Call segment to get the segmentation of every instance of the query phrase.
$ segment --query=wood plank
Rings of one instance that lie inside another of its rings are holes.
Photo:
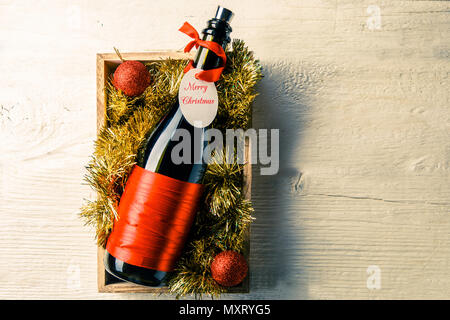
[[[449,59],[450,1],[395,1],[307,0],[251,1],[231,1],[228,6],[235,11],[232,37],[243,38],[263,64],[265,77],[258,88],[259,94],[254,104],[253,123],[254,128],[280,128],[280,173],[270,177],[259,176],[259,167],[253,166],[252,199],[256,210],[251,235],[251,293],[222,297],[242,299],[444,299],[450,298],[449,237],[450,220],[449,117]],[[171,295],[142,293],[99,293],[97,287],[96,247],[92,228],[85,227],[77,215],[84,198],[94,199],[95,195],[82,181],[96,135],[95,55],[117,47],[122,51],[146,51],[151,48],[182,49],[189,38],[175,31],[186,18],[200,31],[216,4],[203,0],[180,4],[178,10],[168,10],[165,1],[91,1],[72,3],[51,0],[38,12],[25,1],[7,1],[0,4],[1,73],[8,76],[0,77],[0,198],[0,299],[173,299]],[[366,285],[368,265],[378,265],[381,269],[381,290],[369,290]],[[370,5],[379,5],[382,28],[371,30],[368,26]],[[125,29],[122,21],[132,21]]]

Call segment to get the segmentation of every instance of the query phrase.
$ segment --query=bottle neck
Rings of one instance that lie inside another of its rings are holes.
[[[225,50],[227,45],[231,41],[229,35],[232,30],[228,23],[214,18],[210,20],[209,19],[207,28],[203,30],[203,36],[202,40],[207,41],[212,41],[218,43]],[[222,63],[222,59],[218,57],[215,53],[210,50],[200,46],[194,59],[194,67],[200,69],[207,70],[216,68],[220,67]]]

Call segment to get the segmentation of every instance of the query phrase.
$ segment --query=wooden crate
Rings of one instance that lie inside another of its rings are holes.
[[[143,286],[123,281],[112,276],[105,270],[103,258],[105,250],[99,246],[97,255],[98,287],[98,292],[109,292],[116,293],[121,292],[138,293],[168,293],[168,287],[159,287],[155,288]],[[103,53],[97,55],[97,133],[99,133],[105,122],[106,108],[106,92],[105,88],[109,77],[121,62],[115,53]],[[159,52],[131,53],[121,53],[124,60],[137,60],[143,62],[150,62],[168,58],[177,59],[190,59],[193,55],[180,52],[168,51],[161,51]],[[244,167],[244,194],[246,199],[251,199],[251,164],[247,163]],[[229,289],[230,293],[249,293],[249,275],[241,284]],[[244,255],[248,261],[250,249],[249,233],[248,231]],[[246,159],[250,159],[250,152],[249,141],[247,140],[245,146]]]

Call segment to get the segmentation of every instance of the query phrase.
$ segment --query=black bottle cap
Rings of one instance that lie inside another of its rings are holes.
[[[215,18],[223,21],[227,23],[229,23],[232,19],[234,15],[233,12],[221,6],[218,6]]]

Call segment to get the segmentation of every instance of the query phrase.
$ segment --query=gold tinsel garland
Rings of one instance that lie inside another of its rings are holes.
[[[95,226],[97,244],[104,247],[117,215],[116,209],[131,169],[140,155],[140,149],[151,131],[168,109],[175,102],[182,74],[187,61],[167,59],[146,64],[153,78],[153,82],[140,97],[130,98],[119,91],[109,82],[107,88],[107,97],[106,124],[99,134],[95,144],[95,151],[87,167],[88,172],[85,179],[98,195],[96,201],[87,201],[81,210],[81,217],[90,225]],[[216,296],[228,290],[215,282],[211,276],[210,265],[215,255],[225,250],[232,250],[242,252],[253,210],[250,201],[244,199],[241,193],[243,173],[242,165],[220,161],[225,153],[216,155],[217,162],[208,165],[203,182],[206,188],[203,204],[195,219],[190,236],[176,269],[171,275],[169,281],[169,291],[179,296],[187,294]],[[241,40],[233,40],[231,49],[227,51],[227,65],[220,79],[216,84],[219,97],[219,110],[213,126],[223,131],[227,129],[248,128],[251,122],[251,104],[256,96],[255,86],[262,76],[260,64]]]

